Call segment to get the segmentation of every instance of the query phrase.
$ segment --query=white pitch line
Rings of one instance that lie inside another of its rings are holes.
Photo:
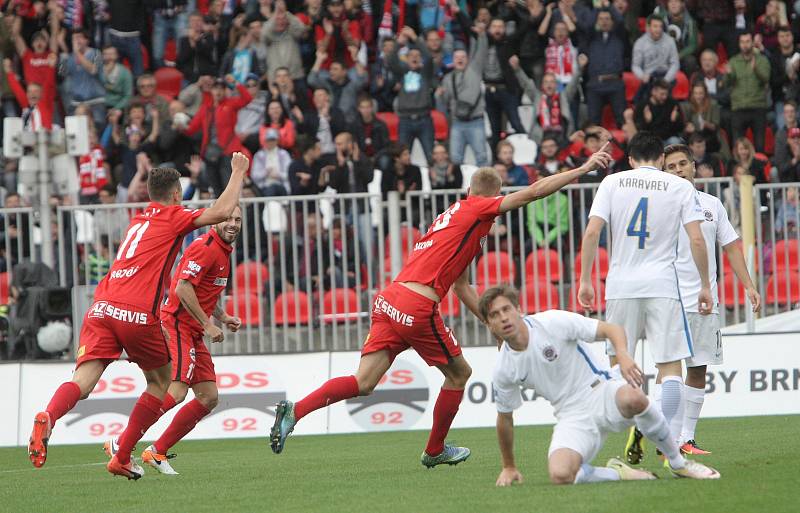
[[[0,474],[11,473],[29,472],[36,471],[51,470],[71,468],[75,468],[95,466],[106,465],[106,462],[100,462],[96,463],[92,463],[76,464],[69,465],[51,466],[47,466],[40,468],[32,468],[9,470],[0,470]]]

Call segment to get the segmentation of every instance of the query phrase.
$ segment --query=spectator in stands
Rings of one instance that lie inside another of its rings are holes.
[[[292,79],[302,83],[305,76],[300,50],[300,41],[307,35],[308,27],[294,15],[287,12],[283,2],[278,2],[276,6],[276,12],[263,26],[261,35],[262,41],[267,47],[267,72],[270,80],[274,80],[275,74],[279,68],[286,68]]]
[[[169,114],[169,101],[161,95],[157,93],[157,84],[155,78],[152,74],[146,73],[138,77],[136,82],[137,86],[138,94],[131,99],[131,103],[139,104],[146,107],[147,123],[154,123],[151,113],[157,110],[160,121],[165,122],[170,119]]]
[[[731,169],[731,175],[734,181],[733,185],[722,190],[723,203],[730,221],[737,233],[741,235],[741,205],[740,182],[742,176],[747,172],[744,166],[735,163]]]
[[[512,55],[518,55],[519,41],[522,36],[517,30],[512,37],[507,35],[504,20],[495,18],[491,20],[488,31],[488,38],[489,48],[483,76],[486,89],[485,98],[487,114],[489,118],[491,129],[490,146],[494,149],[501,137],[502,127],[502,117],[504,112],[515,133],[525,133],[518,111],[520,94],[520,87],[509,61]]]
[[[758,184],[763,183],[768,183],[769,180],[765,173],[765,162],[756,157],[753,143],[745,137],[741,137],[735,141],[732,151],[733,157],[727,168],[731,168],[735,165],[740,165],[744,168],[746,173],[755,177]]]
[[[695,132],[688,137],[688,145],[691,151],[696,166],[699,167],[704,165],[709,167],[712,172],[712,176],[717,177],[725,176],[723,164],[720,158],[716,155],[707,151],[707,140],[702,134]]]
[[[786,160],[778,167],[780,182],[793,182],[800,181],[800,128],[795,127],[788,130],[787,144],[788,149]]]
[[[270,94],[266,91],[261,89],[259,77],[254,74],[249,74],[244,84],[253,99],[244,107],[237,114],[236,132],[237,136],[242,142],[245,147],[253,154],[258,151],[260,146],[259,137],[259,132],[266,115],[267,109],[267,105]]]
[[[110,171],[103,148],[99,143],[96,130],[89,130],[89,153],[78,158],[78,169],[80,186],[79,197],[80,204],[94,204],[99,203],[99,190],[110,182]]]
[[[770,82],[774,107],[776,128],[780,130],[784,127],[783,106],[786,100],[797,99],[800,95],[800,77],[798,73],[800,69],[800,54],[796,51],[793,34],[791,28],[787,26],[782,26],[777,29],[777,46],[770,54]]]
[[[297,128],[304,120],[303,112],[310,110],[305,84],[299,90],[291,77],[289,69],[284,67],[279,67],[275,72],[274,78],[270,85],[270,89],[271,99],[276,99],[280,101],[284,109],[293,121]]]
[[[316,26],[322,27],[323,18],[328,14],[326,10],[322,4],[322,0],[306,0],[297,15],[298,19],[309,28],[300,40],[300,50],[304,69],[309,69],[313,63],[317,47],[316,42]]]
[[[701,53],[700,60],[700,69],[692,75],[690,82],[693,84],[700,82],[705,84],[710,96],[718,102],[724,112],[730,107],[730,95],[729,86],[726,74],[718,69],[719,59],[714,50],[706,49]]]
[[[290,164],[289,171],[289,176],[291,191],[291,195],[309,195],[318,193],[318,180],[320,172],[319,165],[319,159],[321,155],[320,147],[318,142],[315,138],[306,136],[300,136],[297,141],[297,152],[299,156]]]
[[[503,176],[505,176],[504,185],[513,187],[520,186],[525,186],[529,184],[528,174],[524,168],[514,163],[514,147],[510,142],[503,140],[498,143],[496,150],[497,157],[496,162],[503,165],[505,169]]]
[[[580,75],[577,61],[578,57],[578,50],[572,43],[566,23],[562,22],[553,23],[552,37],[549,40],[548,44],[545,50],[545,61],[544,72],[553,74],[556,79],[558,92],[562,92],[573,82],[576,75]]]
[[[621,15],[614,7],[599,9],[596,14],[596,21],[591,27],[588,38],[589,42],[585,52],[588,58],[587,71],[588,80],[585,85],[589,122],[596,125],[601,124],[602,112],[604,105],[610,105],[618,128],[623,127],[623,113],[626,107],[625,86],[623,81],[625,42],[625,32]]]
[[[128,60],[131,65],[133,75],[139,77],[144,71],[144,66],[141,41],[140,36],[143,23],[142,15],[145,11],[144,0],[107,0],[109,12],[109,43],[117,48],[121,58]]]
[[[344,131],[335,136],[335,155],[326,155],[325,164],[332,164],[335,168],[323,167],[320,176],[320,189],[324,190],[328,185],[340,193],[367,192],[367,187],[374,177],[374,170],[370,162],[361,152],[358,146],[353,141],[352,135],[348,132]]]
[[[44,97],[43,89],[37,82],[30,82],[24,90],[13,71],[10,59],[4,59],[3,63],[4,67],[4,75],[13,94],[22,110],[23,125],[25,129],[35,131],[43,127],[51,130],[53,122],[53,102]]]
[[[77,105],[84,103],[91,105],[93,119],[98,126],[102,126],[105,121],[105,89],[101,80],[102,66],[102,54],[96,49],[88,46],[88,34],[82,30],[72,33],[72,52],[62,57],[61,74],[65,80],[62,95],[68,114],[72,113]]]
[[[565,241],[570,229],[570,207],[568,194],[562,192],[557,192],[527,205],[527,227],[536,247],[554,248],[558,246],[558,239]]]
[[[389,58],[389,65],[396,76],[401,86],[397,99],[397,113],[399,117],[399,142],[411,148],[415,139],[419,139],[427,160],[430,161],[434,139],[434,128],[430,112],[432,108],[431,93],[433,89],[434,77],[433,64],[424,44],[419,43],[416,33],[409,27],[404,27],[398,37],[398,45],[409,47],[405,62],[401,62],[399,56],[399,50],[394,51]]]
[[[534,112],[533,121],[531,125],[530,138],[539,143],[544,136],[555,136],[562,144],[566,142],[569,135],[574,132],[575,125],[571,103],[576,100],[581,74],[576,72],[569,87],[559,92],[557,78],[553,73],[546,71],[542,78],[541,90],[537,88],[535,83],[522,70],[519,65],[519,61],[516,56],[512,56],[509,62],[516,75],[518,81],[524,91],[533,102]],[[580,55],[580,66],[585,66],[587,59],[585,55]]]
[[[420,168],[410,163],[410,152],[407,146],[395,142],[389,150],[392,158],[392,164],[389,169],[382,173],[381,190],[385,202],[388,191],[398,191],[401,204],[405,206],[408,192],[422,190],[422,177]],[[411,208],[411,218],[407,217],[409,213],[407,208],[401,208],[401,221],[410,223],[414,226],[419,225],[421,206],[419,198],[412,198],[410,202]]]
[[[442,39],[437,29],[432,28],[424,31],[424,43],[433,64],[434,75],[439,81],[447,71],[452,68],[453,64],[452,59],[452,52],[446,51],[443,45]]]
[[[261,143],[261,149],[255,154],[251,168],[250,175],[253,182],[258,188],[263,196],[286,196],[291,187],[289,179],[289,167],[291,163],[291,157],[287,151],[278,146],[279,134],[278,130],[274,128],[266,128]]]
[[[197,78],[197,81],[187,86],[179,93],[178,98],[185,107],[185,112],[190,116],[194,116],[199,110],[202,105],[210,100],[211,96],[211,92],[214,82],[214,77],[210,75],[202,75]]]
[[[257,17],[245,16],[241,24],[248,30],[252,42],[251,46],[255,51],[259,63],[262,65],[264,73],[266,73],[268,69],[267,67],[268,51],[267,45],[262,40],[263,24],[261,19]]]
[[[109,123],[112,128],[112,148],[117,155],[117,159],[121,166],[120,178],[118,184],[118,196],[121,203],[129,200],[129,190],[131,183],[139,168],[137,164],[141,154],[146,156],[147,151],[153,153],[155,139],[158,135],[158,124],[154,125],[153,130],[149,135],[145,134],[144,121],[144,107],[135,103],[129,109],[128,115],[130,122],[123,130],[120,124],[121,113],[117,111],[112,111],[109,116]]]
[[[373,26],[373,18],[371,13],[372,9],[369,1],[357,0],[344,0],[345,15],[351,24],[356,23],[359,27],[359,31],[361,35],[361,41],[364,45],[369,46],[373,44],[375,32]]]
[[[432,155],[432,163],[429,169],[430,183],[432,189],[460,189],[462,186],[463,177],[460,165],[452,162],[448,154],[447,147],[442,143],[435,143]],[[443,209],[434,209],[435,213],[441,212]]]
[[[185,133],[190,136],[198,132],[202,132],[202,140],[200,153],[206,163],[203,190],[210,186],[213,190],[215,195],[219,195],[226,185],[230,177],[230,158],[233,153],[244,149],[234,130],[239,110],[249,103],[253,99],[247,89],[242,85],[237,83],[232,75],[228,75],[223,79],[217,79],[211,91],[212,102],[204,103],[192,120]],[[225,92],[230,91],[235,87],[238,91],[238,96],[227,96]]]
[[[109,111],[113,109],[124,111],[129,104],[133,96],[133,79],[129,70],[124,66],[118,62],[118,52],[115,46],[109,45],[103,48],[102,53],[103,64],[102,71],[102,79],[106,92],[105,99],[106,107]]]
[[[674,83],[676,75],[680,68],[680,62],[676,45],[674,39],[668,34],[664,33],[664,20],[656,15],[649,15],[647,19],[647,32],[638,39],[633,48],[631,71],[643,82],[634,99],[634,105],[649,97],[650,89],[656,80],[663,79],[669,84]]]
[[[188,28],[186,34],[179,39],[177,46],[176,67],[184,75],[184,79],[190,83],[197,82],[202,75],[215,75],[218,67],[219,57],[213,33],[207,31],[203,16],[198,11],[190,15],[188,19]]]
[[[161,158],[161,162],[170,164],[183,175],[187,175],[190,171],[187,164],[196,151],[192,140],[184,132],[191,120],[185,112],[185,106],[178,100],[173,100],[170,104],[168,120],[161,124],[161,132],[158,139],[158,147]]]
[[[775,237],[779,240],[798,239],[798,226],[797,222],[799,211],[798,191],[797,187],[787,187],[783,196],[778,203],[777,211],[775,215],[774,222]],[[797,181],[796,169],[794,177],[791,181]],[[778,255],[779,260],[784,255]]]
[[[540,177],[548,176],[557,173],[561,167],[562,161],[558,158],[559,144],[556,137],[551,135],[543,137],[539,147],[539,153],[534,168],[534,172],[533,177],[529,171],[529,182],[533,183]]]
[[[91,249],[86,256],[85,261],[80,263],[79,274],[80,282],[90,285],[97,285],[103,279],[110,269],[112,261],[112,256],[110,250],[110,243],[108,237],[100,235],[91,245]]]
[[[280,102],[276,100],[271,100],[267,107],[267,115],[264,124],[261,126],[259,138],[263,141],[264,133],[271,128],[276,130],[279,135],[279,146],[284,149],[290,151],[294,148],[296,137],[296,131],[293,123],[284,110]]]
[[[317,284],[317,288],[321,285],[324,290],[329,290],[335,288],[351,288],[356,286],[356,253],[354,237],[351,231],[341,217],[337,216],[332,221],[330,231],[324,231],[321,250],[323,275]]]
[[[545,47],[548,41],[546,34],[539,34],[538,29],[541,25],[546,11],[543,0],[528,0],[522,4],[517,3],[509,13],[508,20],[513,20],[516,26],[524,31],[520,38],[519,53],[520,66],[527,75],[537,82],[541,81],[545,63]]]
[[[50,32],[56,36],[50,37],[45,30],[40,30],[33,33],[31,43],[31,48],[28,47],[24,38],[21,33],[21,24],[17,22],[12,22],[12,31],[11,37],[22,64],[22,75],[26,84],[37,83],[42,88],[44,97],[48,102],[48,108],[52,109],[56,94],[56,70],[58,59],[57,53],[58,49],[57,36],[60,32],[56,16],[49,16]]]
[[[780,27],[784,27],[788,25],[786,13],[786,7],[784,3],[777,0],[769,0],[766,4],[764,14],[761,14],[756,20],[754,30],[754,46],[763,53],[770,54],[776,51],[779,45],[778,38],[778,32]]]
[[[456,49],[453,54],[453,70],[443,78],[441,88],[441,98],[450,116],[450,150],[453,162],[457,165],[462,165],[467,144],[471,147],[475,157],[475,161],[478,166],[487,166],[489,161],[486,149],[486,140],[484,120],[485,104],[482,79],[488,51],[488,43],[484,25],[476,24],[474,29],[478,37],[472,47],[470,56],[464,49]]]
[[[696,56],[698,45],[697,37],[698,33],[697,24],[686,7],[684,0],[668,0],[665,7],[661,5],[656,6],[653,14],[659,16],[665,23],[666,31],[674,40],[677,47],[681,70],[689,76],[697,70],[697,61]]]
[[[150,3],[156,7],[153,11],[152,42],[153,65],[155,69],[165,66],[164,56],[166,44],[169,39],[177,40],[179,36],[183,36],[187,26],[189,13],[187,8],[188,0],[150,0]]]
[[[127,229],[130,219],[126,209],[116,207],[114,208],[101,208],[96,210],[94,216],[94,225],[96,234],[101,237],[108,237],[114,249],[122,241]],[[115,205],[117,202],[117,187],[107,182],[98,192],[98,198],[101,205]]]
[[[316,137],[319,142],[323,153],[333,153],[335,150],[334,140],[337,135],[347,130],[347,124],[344,114],[337,108],[331,105],[330,96],[327,90],[323,88],[314,90],[313,97],[313,103],[316,110],[304,112],[302,115],[301,125],[298,129],[299,132]]]
[[[716,52],[718,44],[722,43],[728,55],[733,55],[736,49],[735,36],[735,27],[734,23],[735,17],[734,2],[730,0],[688,0],[688,7],[690,11],[696,13],[697,19],[703,20],[702,35],[703,49],[710,49]]]
[[[6,247],[5,241],[0,247],[4,250],[7,246],[9,255],[6,255],[6,261],[7,269],[12,268],[21,260],[29,259],[31,256],[31,217],[29,213],[25,212],[17,213],[5,214],[7,217],[0,227],[0,230],[5,229],[5,231],[0,233],[3,241],[9,240]],[[22,197],[17,192],[11,192],[6,195],[4,202],[3,208],[10,209],[14,209],[29,206],[24,204]]]
[[[689,99],[680,104],[682,117],[685,121],[684,132],[686,138],[695,133],[700,134],[706,140],[709,152],[714,153],[720,152],[721,142],[718,135],[721,119],[721,114],[719,106],[708,94],[706,86],[703,82],[698,82],[692,85]]]
[[[333,61],[343,62],[348,69],[354,65],[353,57],[348,48],[352,46],[359,47],[362,39],[361,28],[358,23],[351,23],[347,18],[344,11],[342,0],[329,0],[327,4],[328,8],[328,16],[323,18],[321,26],[317,25],[315,29],[316,48],[324,50],[327,55],[327,60],[321,65],[322,69],[328,69]]]
[[[394,39],[386,38],[381,44],[381,50],[377,56],[372,66],[370,74],[371,78],[369,90],[370,94],[378,103],[378,112],[393,111],[393,102],[400,87],[397,77],[392,69],[388,64],[389,57],[395,53],[397,44]]]
[[[783,104],[782,117],[782,127],[775,133],[775,144],[773,161],[778,169],[784,168],[784,166],[791,157],[788,144],[788,133],[790,129],[798,127],[797,112],[797,103],[793,100],[788,100]]]
[[[373,100],[369,95],[362,93],[358,100],[358,113],[351,126],[353,136],[363,153],[372,160],[375,166],[380,169],[386,169],[388,165],[387,159],[389,159],[387,151],[390,141],[388,129],[385,123],[376,117],[374,111]]]
[[[669,94],[669,84],[664,80],[658,79],[651,86],[648,99],[639,103],[636,107],[634,116],[637,129],[641,132],[645,130],[655,133],[664,141],[665,145],[672,144],[677,144],[681,142],[680,136],[685,126],[680,107],[676,101]]]
[[[344,113],[346,121],[350,122],[356,118],[356,99],[367,83],[369,78],[366,69],[359,61],[357,56],[358,48],[353,46],[348,48],[355,63],[348,71],[342,61],[333,60],[327,70],[322,70],[320,65],[328,60],[327,55],[323,50],[318,50],[316,60],[308,76],[308,85],[315,89],[323,88],[329,92],[332,106]]]
[[[248,29],[235,27],[231,32],[230,44],[229,48],[222,58],[220,69],[220,74],[225,75],[229,74],[233,75],[237,82],[241,84],[245,82],[248,75],[253,74],[260,76],[266,71],[266,64],[259,60],[255,46],[258,40],[253,38],[252,34]]]
[[[744,136],[747,128],[751,128],[753,132],[753,138],[757,151],[763,152],[764,146],[768,99],[767,95],[770,77],[770,64],[767,58],[754,48],[752,34],[746,32],[739,35],[739,45],[740,53],[730,59],[728,78],[731,88],[731,122],[733,139],[738,139]]]

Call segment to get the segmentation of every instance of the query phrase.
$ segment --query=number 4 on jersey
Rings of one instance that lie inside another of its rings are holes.
[[[647,221],[648,199],[647,197],[642,197],[639,202],[634,212],[627,228],[627,235],[633,237],[638,237],[638,249],[645,249],[645,240],[649,237],[649,233],[647,230]]]

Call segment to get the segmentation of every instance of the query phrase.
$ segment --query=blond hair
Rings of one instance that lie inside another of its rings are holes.
[[[495,169],[491,167],[481,167],[473,175],[470,182],[470,194],[478,196],[494,196],[498,194],[502,185],[501,178]]]

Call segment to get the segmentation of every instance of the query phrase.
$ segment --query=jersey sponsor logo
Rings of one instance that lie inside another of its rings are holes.
[[[708,222],[713,222],[714,219],[713,214],[710,209],[705,209],[703,212],[705,220]]]
[[[422,242],[417,242],[414,247],[413,249],[414,251],[423,250],[429,248],[433,245],[434,240],[430,240]]]
[[[219,277],[214,280],[213,284],[216,286],[221,286],[223,287],[227,286],[228,278],[221,278]]]
[[[182,274],[189,275],[193,277],[196,277],[198,273],[202,270],[202,266],[194,261],[190,260],[185,268],[182,272]]]
[[[543,348],[542,353],[544,358],[548,361],[552,362],[558,358],[558,354],[554,346],[548,344]]]
[[[389,303],[382,295],[378,295],[375,300],[374,307],[374,312],[379,313],[383,313],[390,317],[393,321],[408,327],[412,326],[414,322],[414,316],[402,312]]]
[[[355,397],[347,400],[346,405],[348,412],[355,422],[365,430],[372,431],[394,430],[411,428],[420,420],[427,407],[429,396],[429,387],[425,375],[419,367],[402,359],[397,359],[386,374],[381,379],[371,395]]]
[[[101,319],[107,317],[124,322],[144,325],[148,323],[148,314],[144,312],[133,311],[119,308],[104,301],[100,301],[93,304],[88,313],[88,317]]]
[[[109,276],[109,279],[114,279],[129,278],[133,276],[137,273],[141,266],[135,266],[128,268],[120,269],[112,271]]]

